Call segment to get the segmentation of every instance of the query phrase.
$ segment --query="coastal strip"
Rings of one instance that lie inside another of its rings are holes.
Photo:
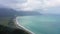
[[[18,17],[17,16],[14,20],[15,23],[17,28],[19,28],[29,33],[30,34],[36,34],[26,28],[20,24],[19,23],[17,20]]]

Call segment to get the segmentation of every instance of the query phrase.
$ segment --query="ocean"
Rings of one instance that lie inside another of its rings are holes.
[[[19,23],[20,24],[29,30],[35,33],[36,34],[60,34],[60,16],[58,15],[40,15],[38,16],[19,16],[17,19]]]

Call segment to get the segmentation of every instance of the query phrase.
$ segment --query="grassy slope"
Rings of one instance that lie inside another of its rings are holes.
[[[8,24],[10,21],[12,17],[0,17],[0,25],[8,26]]]

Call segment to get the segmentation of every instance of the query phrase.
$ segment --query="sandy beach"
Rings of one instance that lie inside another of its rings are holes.
[[[18,18],[17,16],[14,20],[17,28],[21,29],[29,33],[30,34],[36,34],[26,28],[20,24],[18,23],[17,18]]]

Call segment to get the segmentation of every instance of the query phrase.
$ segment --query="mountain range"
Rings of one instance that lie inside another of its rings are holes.
[[[14,15],[19,16],[24,16],[35,15],[42,15],[38,12],[34,11],[19,11],[9,8],[0,8],[0,17],[3,16],[3,17],[8,16],[16,16]]]

